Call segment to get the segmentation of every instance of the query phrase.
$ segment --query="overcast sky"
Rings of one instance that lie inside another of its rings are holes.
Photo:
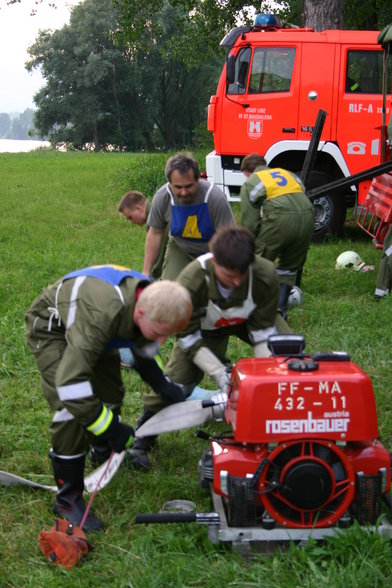
[[[34,108],[33,95],[45,84],[39,72],[28,73],[23,65],[29,58],[26,48],[34,42],[38,34],[39,29],[50,29],[54,30],[69,22],[70,9],[81,1],[79,0],[56,0],[57,9],[49,7],[49,0],[43,0],[41,4],[36,4],[35,0],[21,0],[20,4],[6,5],[6,0],[0,0],[0,113],[22,112],[27,108]],[[31,16],[32,10],[36,10],[36,15]]]

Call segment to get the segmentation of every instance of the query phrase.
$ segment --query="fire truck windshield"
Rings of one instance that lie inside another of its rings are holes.
[[[291,81],[295,56],[295,48],[269,47],[255,48],[253,56],[251,68],[250,67],[252,52],[251,48],[247,47],[238,52],[235,63],[235,75],[233,83],[228,85],[228,94],[245,94],[249,78],[249,83],[248,94],[258,94],[270,92],[289,92]]]

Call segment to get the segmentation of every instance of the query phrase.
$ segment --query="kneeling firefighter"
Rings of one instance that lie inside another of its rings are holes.
[[[42,390],[54,415],[50,427],[52,447],[49,453],[58,490],[52,510],[78,526],[87,508],[83,499],[85,456],[91,444],[95,461],[99,463],[107,459],[112,451],[121,452],[130,446],[134,437],[134,428],[121,421],[120,414],[125,391],[122,380],[118,348],[131,347],[136,358],[135,369],[139,367],[144,380],[149,384],[149,373],[154,374],[153,384],[168,402],[177,402],[185,399],[181,388],[167,381],[154,360],[156,345],[151,342],[163,343],[169,335],[182,329],[188,323],[192,308],[190,297],[186,289],[175,283],[164,281],[154,283],[138,272],[117,266],[105,265],[81,269],[70,273],[45,289],[33,302],[25,316],[27,345],[34,356],[41,375]],[[90,511],[84,525],[86,531],[103,529],[105,525]]]

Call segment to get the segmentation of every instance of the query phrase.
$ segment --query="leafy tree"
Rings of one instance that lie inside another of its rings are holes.
[[[47,84],[33,97],[38,108],[36,116],[36,125],[42,134],[48,134],[53,142],[61,140],[69,141],[78,146],[93,141],[97,150],[106,143],[123,145],[131,143],[131,147],[138,147],[142,138],[135,133],[132,137],[124,128],[123,122],[129,106],[135,99],[135,91],[132,84],[132,64],[121,49],[115,46],[110,34],[116,27],[116,13],[110,0],[85,0],[85,2],[75,7],[71,14],[70,24],[57,31],[41,31],[36,41],[28,50],[32,59],[25,65],[29,71],[40,66]]]
[[[131,51],[148,50],[152,42],[162,34],[162,27],[159,17],[162,9],[168,6],[178,9],[173,26],[175,33],[163,48],[162,54],[166,58],[175,56],[182,61],[189,67],[194,67],[204,62],[215,56],[222,36],[237,24],[239,19],[252,22],[252,9],[259,8],[259,3],[252,4],[239,0],[227,0],[220,2],[213,0],[169,0],[146,0],[142,2],[135,0],[112,0],[120,9],[119,30],[116,34],[117,38],[130,47]]]
[[[168,2],[155,17],[161,33],[156,37],[151,31],[151,44],[149,50],[138,51],[135,61],[135,66],[141,78],[140,91],[142,92],[143,104],[147,106],[155,128],[159,135],[159,142],[165,149],[192,144],[194,129],[199,126],[201,120],[205,121],[205,110],[210,96],[215,90],[222,63],[215,58],[210,58],[207,63],[201,64],[197,67],[186,67],[175,51],[171,51],[169,47],[171,41],[176,35],[177,18],[182,16],[182,9],[172,7]],[[184,21],[184,26],[188,26]]]
[[[309,26],[317,30],[328,28],[379,29],[392,22],[392,3],[388,0],[284,0],[272,2],[269,0],[260,2],[249,2],[242,0],[170,0],[170,4],[174,7],[181,6],[183,11],[176,21],[176,34],[167,45],[165,51],[174,53],[187,64],[197,64],[214,55],[221,39],[228,31],[239,23],[246,24],[252,22],[254,12],[268,12],[277,14],[282,20],[301,26]],[[159,35],[160,27],[156,16],[164,5],[168,4],[169,0],[144,0],[142,4],[139,0],[113,0],[114,4],[120,8],[119,30],[116,35],[133,50],[148,46],[154,36]]]
[[[0,136],[5,137],[8,132],[11,126],[11,120],[9,114],[5,113],[0,113]]]
[[[132,149],[152,148],[162,146],[166,148],[183,146],[192,142],[194,129],[205,119],[205,108],[210,95],[215,89],[221,64],[217,67],[216,62],[188,69],[175,53],[165,52],[167,44],[175,36],[177,17],[181,17],[181,9],[166,4],[156,16],[160,34],[156,36],[151,35],[148,49],[131,50],[114,42],[112,33],[117,27],[117,10],[109,0],[86,0],[72,11],[70,24],[55,32],[42,31],[29,50],[31,58],[26,68],[41,67],[46,84],[34,97],[38,108],[35,121],[40,132],[51,137],[52,142],[69,141],[78,146],[93,141],[97,150],[109,143]]]
[[[335,28],[361,30],[380,30],[392,21],[392,3],[388,0],[286,0],[273,3],[279,7],[271,10],[278,13],[282,18],[299,26],[309,26],[317,30],[328,28]],[[261,12],[270,12],[270,2],[261,2]]]
[[[362,30],[381,30],[388,24],[392,23],[392,3],[388,0],[345,0],[345,8],[344,12],[345,28],[361,29]]]
[[[8,128],[5,134],[7,139],[26,140],[34,138],[38,138],[37,132],[34,128],[34,109],[28,108],[21,114],[12,118],[7,115],[8,119]]]

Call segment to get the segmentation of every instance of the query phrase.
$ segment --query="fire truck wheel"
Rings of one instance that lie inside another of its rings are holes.
[[[314,230],[312,238],[312,242],[323,242],[330,234],[341,234],[344,224],[346,213],[346,206],[343,194],[330,194],[326,193],[312,200],[315,211],[315,221]],[[309,189],[318,187],[333,181],[333,178],[322,172],[315,171],[311,175],[309,185]]]

